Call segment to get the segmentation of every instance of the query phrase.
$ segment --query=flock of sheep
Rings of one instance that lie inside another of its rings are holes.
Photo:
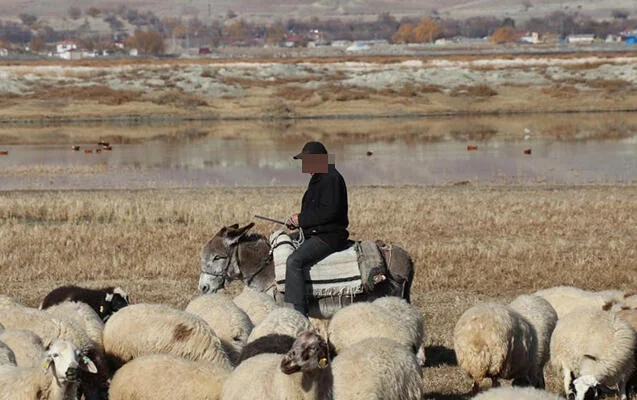
[[[247,288],[233,299],[220,293],[195,297],[184,310],[158,304],[128,304],[128,295],[118,287],[95,290],[64,286],[48,294],[38,310],[24,306],[11,297],[0,296],[0,400],[64,400],[77,398],[123,400],[168,399],[338,399],[418,400],[425,396],[422,369],[425,363],[424,341],[425,321],[421,312],[402,298],[384,297],[368,303],[355,303],[340,310],[328,321],[312,321],[290,308],[278,308],[271,297]],[[494,386],[499,386],[498,379],[511,379],[514,386],[494,388],[477,395],[475,399],[560,399],[558,395],[544,392],[545,366],[548,362],[564,381],[564,393],[580,399],[595,391],[616,390],[624,400],[635,366],[637,331],[637,296],[618,291],[590,292],[570,287],[556,287],[516,298],[511,304],[479,303],[465,312],[458,320],[453,333],[455,351],[459,367],[473,379],[476,393],[483,378],[491,378]]]

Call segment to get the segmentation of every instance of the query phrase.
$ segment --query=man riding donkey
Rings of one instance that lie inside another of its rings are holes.
[[[335,167],[334,163],[329,161],[327,150],[321,142],[312,141],[305,144],[301,152],[292,158],[302,160],[302,172],[311,174],[311,178],[302,200],[301,212],[290,216],[286,221],[286,226],[290,229],[300,228],[305,239],[299,247],[288,257],[286,265],[285,292],[285,302],[304,315],[308,315],[307,298],[305,284],[306,270],[332,253],[340,251],[346,248],[348,241],[348,205],[346,184],[342,176]],[[295,232],[290,236],[296,241],[300,236],[299,232]]]

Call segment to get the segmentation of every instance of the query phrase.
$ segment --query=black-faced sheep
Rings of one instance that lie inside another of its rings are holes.
[[[231,370],[206,361],[192,361],[176,356],[164,354],[139,357],[129,362],[119,369],[112,380],[109,391],[109,400],[132,400],[178,399],[199,400],[215,400],[220,399],[222,387]]]
[[[66,340],[57,340],[52,343],[47,352],[42,367],[27,368],[17,367],[0,370],[0,400],[67,400],[76,399],[78,387],[78,369],[84,369],[90,372],[95,372],[96,368],[89,358],[82,355],[81,351],[72,343]]]
[[[291,350],[284,356],[273,354],[261,354],[248,359],[240,364],[229,376],[223,386],[221,400],[234,400],[255,399],[274,400],[285,399],[312,400],[331,399],[332,376],[330,366],[328,345],[322,337],[311,331],[302,333],[295,342]]]
[[[243,348],[238,360],[237,365],[246,360],[257,355],[266,353],[279,354],[286,354],[291,349],[293,344],[296,339],[294,337],[287,335],[275,334],[271,334],[259,338],[249,343]]]
[[[378,338],[369,338],[352,345],[343,350],[333,361],[332,369],[333,373],[333,392],[334,400],[365,400],[369,399],[382,400],[421,400],[423,393],[422,373],[415,354],[403,345],[383,337]]]
[[[192,361],[202,360],[216,363],[220,366],[230,368],[230,362],[223,348],[220,340],[210,326],[202,319],[192,314],[163,305],[155,304],[134,304],[122,309],[116,313],[107,321],[104,331],[104,346],[107,356],[111,359],[113,368],[118,368],[122,364],[138,357],[153,354],[170,354],[183,357]]]
[[[90,289],[71,285],[57,288],[46,295],[39,309],[45,309],[64,301],[81,302],[88,304],[99,316],[105,322],[113,314],[119,310],[129,305],[129,300],[128,295],[124,290],[119,287],[109,287],[102,289]]]
[[[481,303],[465,311],[456,324],[454,331],[454,347],[459,367],[473,379],[473,392],[477,392],[481,381],[487,377],[491,378],[494,386],[498,385],[497,379],[508,379],[521,380],[536,386],[541,386],[541,378],[542,373],[537,362],[537,337],[534,329],[528,321],[518,313],[507,306],[495,303]]]
[[[551,364],[555,370],[561,372],[564,380],[564,390],[567,395],[573,394],[574,385],[576,400],[583,400],[589,389],[596,390],[602,388],[615,388],[619,393],[622,400],[626,400],[626,384],[635,367],[635,342],[637,338],[635,332],[628,323],[614,313],[584,307],[575,310],[558,320],[556,327],[552,335],[550,344]]]

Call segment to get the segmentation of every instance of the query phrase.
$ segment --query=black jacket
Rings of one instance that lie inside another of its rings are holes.
[[[315,173],[310,180],[308,187],[303,197],[301,212],[298,217],[300,226],[306,238],[314,236],[328,244],[335,251],[339,251],[345,248],[349,234],[347,230],[348,224],[348,211],[347,188],[344,180],[333,164],[328,164],[328,173]]]

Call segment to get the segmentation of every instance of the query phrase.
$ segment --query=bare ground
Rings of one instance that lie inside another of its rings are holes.
[[[454,187],[357,187],[350,189],[350,229],[353,239],[380,238],[401,244],[412,253],[416,268],[413,301],[425,315],[428,364],[424,371],[428,399],[461,399],[466,397],[471,383],[455,366],[451,333],[456,320],[465,309],[482,300],[507,301],[516,295],[563,284],[598,290],[610,288],[633,290],[637,287],[637,249],[633,243],[637,233],[637,186],[484,186]],[[200,247],[223,225],[249,222],[254,212],[282,218],[298,207],[303,188],[218,188],[197,190],[30,192],[0,193],[0,273],[3,277],[0,292],[18,297],[28,305],[36,306],[47,292],[58,285],[70,283],[90,286],[121,285],[131,293],[133,302],[161,302],[182,308],[196,293]],[[547,371],[549,389],[556,390],[559,385],[551,371]],[[257,221],[256,231],[266,233],[273,229],[272,225]],[[232,286],[231,293],[240,289],[238,284]]]

